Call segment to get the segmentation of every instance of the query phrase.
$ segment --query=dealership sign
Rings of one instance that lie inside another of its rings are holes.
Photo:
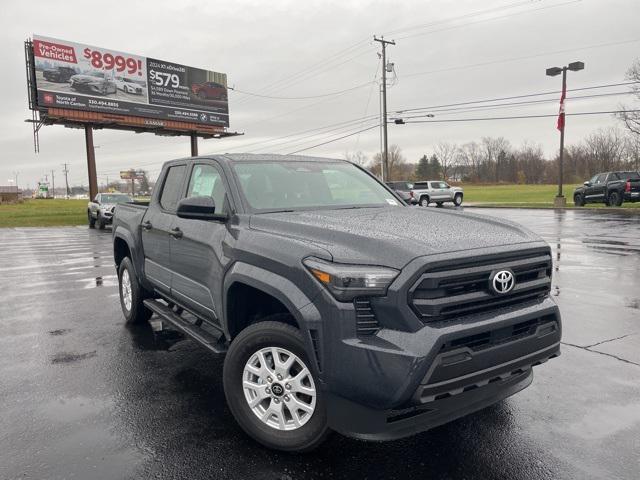
[[[191,122],[214,126],[229,127],[229,118],[226,74],[204,70],[170,62],[67,41],[33,35],[33,50],[38,108],[55,107],[87,111],[135,116],[154,119]]]

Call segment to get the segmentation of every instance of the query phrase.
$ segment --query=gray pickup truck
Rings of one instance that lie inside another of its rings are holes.
[[[461,206],[463,199],[463,189],[459,187],[453,187],[443,181],[421,181],[413,183],[412,196],[422,206],[426,207],[431,203],[435,203],[439,207],[446,203],[450,202],[457,206]]]
[[[149,205],[119,204],[114,216],[113,245],[123,314],[128,322],[145,322],[154,314],[216,354],[224,354],[223,383],[228,406],[241,428],[261,444],[284,451],[308,451],[319,445],[332,430],[360,439],[389,440],[415,434],[491,405],[527,387],[532,382],[532,367],[560,355],[561,317],[551,294],[552,259],[549,246],[533,233],[516,224],[466,212],[411,208],[367,171],[346,161],[294,156],[246,155],[221,155],[177,160],[165,163]]]

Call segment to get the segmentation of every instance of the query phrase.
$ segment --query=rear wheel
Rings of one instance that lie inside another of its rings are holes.
[[[144,291],[139,283],[131,262],[130,257],[125,257],[122,261],[118,269],[119,289],[121,306],[124,317],[128,323],[142,323],[148,321],[153,312],[145,307],[143,303],[144,297]]]
[[[585,204],[584,197],[579,193],[578,193],[574,195],[574,202],[575,206],[580,207],[584,206]]]
[[[295,452],[310,451],[323,442],[329,432],[324,399],[318,380],[313,373],[300,331],[292,326],[273,319],[283,315],[275,315],[248,327],[234,339],[225,358],[223,380],[228,405],[238,423],[246,433],[260,443],[272,449]]]
[[[453,201],[455,206],[459,206],[462,204],[463,196],[462,194],[458,193],[456,195],[455,193],[454,199]]]
[[[617,207],[622,205],[622,198],[621,196],[618,192],[614,191],[609,194],[608,201],[608,206]]]
[[[425,196],[422,196],[420,200],[420,206],[427,207],[428,207],[429,203],[429,197]]]

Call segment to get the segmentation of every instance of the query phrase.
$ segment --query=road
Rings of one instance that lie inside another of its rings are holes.
[[[366,443],[334,435],[316,452],[303,456],[269,452],[248,439],[234,422],[225,403],[221,381],[222,361],[174,332],[154,333],[150,327],[126,327],[121,314],[110,246],[110,233],[80,227],[37,229],[0,229],[0,325],[0,479],[234,478],[240,479],[363,478],[518,478],[605,478],[638,479],[640,468],[640,216],[584,211],[467,209],[517,221],[543,236],[552,245],[555,265],[553,293],[564,316],[563,356],[536,368],[533,386],[500,404],[415,437],[389,443]]]

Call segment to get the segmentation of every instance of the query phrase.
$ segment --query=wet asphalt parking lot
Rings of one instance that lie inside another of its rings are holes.
[[[281,454],[263,449],[245,436],[231,417],[222,393],[222,360],[170,330],[155,334],[150,327],[127,327],[121,315],[111,249],[111,233],[81,227],[0,229],[0,479],[235,478],[239,479],[360,478],[601,478],[640,479],[640,215],[586,211],[468,209],[517,221],[546,238],[553,250],[555,267],[553,293],[562,310],[564,326],[562,356],[535,369],[534,385],[502,403],[420,435],[389,443],[367,443],[333,435],[319,450],[307,455]]]

